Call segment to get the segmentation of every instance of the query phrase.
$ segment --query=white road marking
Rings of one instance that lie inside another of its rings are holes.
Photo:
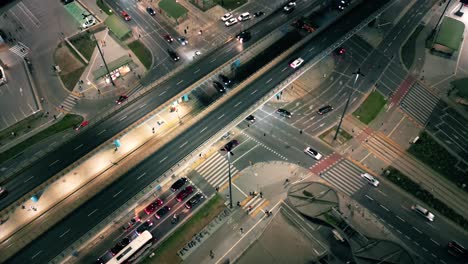
[[[225,114],[223,114],[217,118],[218,120],[222,118],[222,116],[223,118]]]
[[[375,200],[373,198],[367,195],[364,196],[370,200]]]
[[[128,117],[126,116],[123,117],[118,120],[121,121],[125,119],[126,118]]]
[[[216,60],[216,58],[212,60],[209,62],[212,63]]]
[[[113,195],[113,199],[114,198],[120,194],[123,190],[120,190],[120,191]]]
[[[239,102],[233,107],[235,107],[239,106],[242,102],[243,101]]]
[[[99,210],[97,209],[93,210],[89,215],[88,213],[88,217],[95,213],[95,212]]]
[[[421,231],[415,227],[413,227],[415,226],[411,227],[419,233],[422,234],[422,231]]]
[[[64,233],[59,236],[61,238],[65,235],[71,230],[69,228],[68,230],[64,232]]]
[[[167,159],[168,157],[167,156],[161,160],[160,163],[161,163]]]
[[[106,129],[102,130],[102,131],[97,134],[100,135],[106,131]]]
[[[55,161],[49,165],[49,167],[54,165],[55,164],[59,162],[59,160],[57,160]]]
[[[411,241],[411,238],[409,236],[405,235],[405,239],[406,238]]]
[[[396,230],[399,234],[403,234],[402,233],[400,230],[396,229]]]
[[[258,90],[256,90],[252,92],[251,95],[255,94]]]
[[[289,67],[286,67],[282,69],[281,72],[283,72]]]
[[[439,246],[441,245],[436,241],[431,238],[430,240],[435,244]]]
[[[188,145],[188,141],[184,142],[179,148],[179,149],[183,148],[187,143]]]
[[[146,173],[145,171],[144,173],[143,173],[139,176],[137,177],[137,181],[138,180],[147,174]]]
[[[30,177],[23,182],[25,183],[32,179],[34,176],[32,176]]]
[[[158,95],[161,96],[167,92],[168,91],[163,91],[163,92]]]
[[[206,127],[204,127],[199,133],[201,134],[203,132],[208,128]]]
[[[42,250],[40,251],[31,257],[31,259],[33,259],[39,255],[41,252],[42,254]]]
[[[82,147],[84,145],[82,144],[73,149],[76,150]]]
[[[139,109],[143,108],[143,107],[147,105],[145,104],[141,104],[143,105],[140,105]]]
[[[400,221],[405,222],[405,220],[398,216],[396,216]]]
[[[198,73],[200,70],[201,69],[197,69],[194,73]]]
[[[383,192],[377,189],[378,192],[387,197],[387,195]]]
[[[177,85],[179,85],[185,80],[180,80],[182,81],[177,82]]]
[[[427,252],[429,251],[427,249],[423,247],[422,249]]]
[[[265,83],[267,84],[272,81],[272,78],[271,78]]]
[[[382,205],[379,206],[381,207],[388,212],[389,212],[389,209]]]

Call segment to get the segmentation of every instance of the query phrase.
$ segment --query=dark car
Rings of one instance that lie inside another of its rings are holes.
[[[184,46],[188,44],[188,40],[187,39],[183,37],[179,37],[178,40],[179,43]]]
[[[188,196],[193,193],[193,187],[191,186],[187,186],[186,188],[181,191],[177,194],[176,199],[179,203],[180,202],[186,198]]]
[[[164,37],[164,38],[167,42],[171,43],[175,40],[174,39],[171,35],[167,34],[166,34],[162,36]]]
[[[125,247],[126,246],[129,244],[130,244],[131,240],[127,237],[123,238],[120,242],[121,245]]]
[[[123,244],[118,243],[110,250],[113,255],[115,255],[121,251],[125,246],[121,245]]]
[[[204,196],[200,193],[198,193],[194,195],[190,200],[186,202],[185,207],[189,209],[191,208],[200,202]]]
[[[284,109],[279,108],[281,109],[277,109],[276,113],[277,113],[282,116],[287,118],[291,118],[292,116],[291,112],[288,111]]]
[[[223,74],[219,74],[218,76],[221,82],[226,86],[230,85],[232,82],[232,80]]]
[[[164,202],[160,199],[158,197],[157,199],[147,206],[144,210],[147,215],[149,215],[156,211],[156,209],[162,205],[163,203]]]
[[[5,197],[8,193],[8,191],[4,188],[0,186],[0,198],[1,198]]]
[[[448,252],[453,255],[464,259],[468,258],[468,250],[466,249],[456,241],[450,241],[448,244]]]
[[[153,224],[154,223],[150,220],[148,220],[146,221],[137,228],[137,233],[140,234],[145,231],[149,229]]]
[[[120,95],[118,99],[117,98],[116,103],[120,105],[121,104],[128,99],[128,96],[124,95]]]
[[[157,212],[155,215],[156,218],[159,219],[168,213],[171,209],[169,206],[165,206],[163,207],[158,211]]]
[[[168,49],[168,53],[171,58],[175,61],[179,61],[180,57],[179,56],[175,51]]]
[[[225,91],[225,87],[220,82],[216,81],[214,81],[213,84],[214,88],[220,93],[224,93]]]
[[[237,40],[241,43],[244,43],[251,39],[251,33],[248,31],[243,31],[236,36]]]
[[[182,177],[172,184],[171,189],[174,192],[178,190],[187,182],[187,178],[183,177]]]
[[[320,115],[322,115],[332,111],[333,109],[334,108],[330,105],[326,105],[328,106],[321,107],[318,111],[317,113]]]
[[[153,8],[149,7],[147,7],[146,10],[148,13],[149,14],[152,16],[155,16],[156,14],[156,13]]]
[[[249,115],[245,120],[251,123],[254,123],[256,119],[255,118],[253,115]]]
[[[122,226],[123,231],[127,231],[137,224],[137,223],[141,222],[141,219],[138,217],[136,216],[134,217],[128,222]]]
[[[235,148],[235,147],[239,145],[239,141],[234,139],[230,141],[226,144],[224,146],[221,150],[222,151],[230,151]]]
[[[67,4],[72,2],[75,0],[62,0],[63,4]]]
[[[264,13],[266,12],[261,11],[257,11],[259,12],[255,12],[254,15],[253,13],[254,17],[260,17],[266,14]]]

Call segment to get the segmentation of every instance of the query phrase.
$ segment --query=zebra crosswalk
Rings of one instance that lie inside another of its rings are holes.
[[[221,155],[218,151],[216,153],[210,156],[205,162],[198,166],[195,170],[211,185],[216,188],[221,186],[228,181],[228,162],[225,156]],[[231,166],[231,175],[234,176],[238,171],[232,163]]]
[[[367,184],[361,177],[360,175],[366,171],[363,170],[352,162],[346,159],[342,159],[333,166],[321,173],[320,172],[320,176],[341,191],[346,194],[350,196],[359,190]]]
[[[70,112],[73,108],[76,103],[80,98],[80,97],[73,94],[69,94],[69,96],[64,100],[60,106],[60,109],[64,111]]]
[[[15,54],[23,58],[29,53],[30,49],[25,45],[20,42],[17,42],[19,43],[15,45],[10,48],[9,50]]]
[[[420,124],[425,125],[434,109],[439,102],[439,98],[427,90],[418,82],[416,82],[405,96],[400,104],[402,110],[410,116]]]
[[[247,201],[248,202],[243,205],[242,204],[242,209],[244,209],[248,214],[252,214],[253,213],[259,208],[267,202],[267,200],[263,198],[259,195],[256,195],[251,199]]]

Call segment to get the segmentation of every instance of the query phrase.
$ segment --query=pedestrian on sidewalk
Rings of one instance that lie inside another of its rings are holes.
[[[289,179],[287,178],[286,177],[284,184],[285,184],[289,183]]]
[[[302,128],[299,132],[301,134],[303,134]]]
[[[155,129],[156,128],[152,127],[152,133],[155,134]]]
[[[215,188],[216,192],[219,192],[219,186],[218,186]]]
[[[240,233],[243,234],[243,230],[244,231],[242,227],[240,229]]]
[[[263,193],[261,192],[259,194],[261,199],[262,197],[263,199]]]
[[[240,201],[237,201],[237,206],[240,207],[241,207]]]
[[[214,257],[214,253],[213,250],[210,250],[210,256],[213,260]]]

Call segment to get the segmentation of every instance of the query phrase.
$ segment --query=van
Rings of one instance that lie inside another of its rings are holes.
[[[432,222],[433,220],[434,222],[434,214],[433,214],[425,208],[420,205],[416,204],[411,207],[411,209],[415,211],[424,217],[428,220]]]

